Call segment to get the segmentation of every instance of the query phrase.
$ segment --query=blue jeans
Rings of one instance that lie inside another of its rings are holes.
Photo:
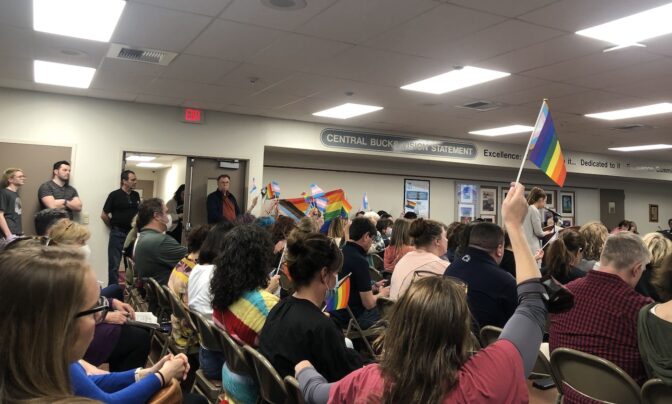
[[[199,358],[200,368],[205,376],[209,379],[214,380],[222,380],[222,369],[225,359],[225,358],[222,352],[208,350],[201,347],[199,349]]]
[[[108,247],[108,285],[118,284],[118,269],[120,265],[123,247],[127,233],[116,227],[112,227],[109,238]]]

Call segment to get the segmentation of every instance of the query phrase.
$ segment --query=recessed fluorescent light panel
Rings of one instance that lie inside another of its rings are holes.
[[[643,145],[637,146],[619,147],[609,148],[609,150],[625,152],[644,151],[670,149],[672,148],[672,145],[664,144],[654,144],[650,145]]]
[[[96,71],[94,68],[71,65],[44,61],[34,60],[34,81],[37,83],[88,89]]]
[[[672,18],[672,3],[648,10],[576,32],[576,34],[613,43],[620,46],[630,46],[635,45],[640,41],[668,34],[672,32],[672,24],[669,23]]]
[[[508,126],[474,131],[470,131],[469,134],[487,136],[493,137],[498,136],[530,132],[534,129],[534,127],[522,125],[512,125]]]
[[[587,117],[608,120],[615,120],[631,118],[654,115],[672,112],[672,103],[661,103],[638,107],[620,110],[611,111],[599,113],[588,114],[584,115]]]
[[[327,117],[341,119],[346,119],[362,115],[381,110],[383,109],[383,107],[366,105],[351,103],[347,103],[329,109],[313,113],[314,116]]]
[[[155,156],[137,155],[131,155],[126,157],[127,162],[128,161],[147,162],[157,159],[156,158]]]
[[[420,81],[406,85],[401,87],[401,89],[421,92],[433,94],[442,94],[483,83],[505,77],[510,76],[510,73],[468,66]]]
[[[119,0],[33,0],[33,30],[54,34],[103,42],[109,42],[127,1]]]
[[[163,164],[159,163],[145,162],[141,162],[136,164],[137,167],[150,168],[158,168],[163,167]]]

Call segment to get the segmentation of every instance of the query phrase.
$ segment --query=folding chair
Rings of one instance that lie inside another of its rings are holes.
[[[285,387],[287,391],[288,398],[286,402],[288,404],[305,404],[305,401],[297,379],[291,376],[285,376],[284,381]]]
[[[268,360],[255,349],[245,344],[243,349],[247,358],[253,364],[255,373],[259,382],[261,396],[264,401],[273,404],[284,404],[288,397],[284,382]]]
[[[146,278],[145,284],[148,289],[148,293],[152,293],[158,307],[156,315],[159,323],[161,324],[165,316],[169,316],[171,312],[171,307],[170,302],[163,289],[154,278]],[[166,354],[172,338],[171,333],[164,334],[161,330],[156,330],[152,329],[150,340],[152,345],[157,344],[160,348],[158,357],[152,358],[151,352],[152,351],[150,347],[150,353],[149,362],[153,364]]]
[[[485,325],[487,326],[482,327],[480,331],[480,341],[483,347],[486,347],[497,340],[501,334],[502,330],[501,328],[489,325]]]
[[[382,258],[377,254],[372,254],[370,255],[372,262],[373,266],[378,272],[382,273],[384,270],[384,262]]]
[[[345,337],[352,339],[356,339],[361,338],[370,354],[371,354],[371,358],[376,358],[376,354],[367,338],[373,337],[377,337],[383,332],[384,328],[375,324],[369,328],[365,330],[362,329],[349,307],[345,308],[350,318],[345,333]]]
[[[371,279],[373,282],[377,282],[384,279],[381,273],[376,269],[372,267],[369,267],[369,272]]]
[[[667,385],[660,379],[649,379],[643,386],[641,392],[644,404],[665,404],[672,403],[672,386]]]
[[[243,349],[228,333],[228,332],[218,327],[214,327],[213,330],[220,341],[220,345],[225,358],[226,365],[231,371],[240,375],[245,375],[257,380],[257,378],[253,368],[247,360],[243,351]]]
[[[188,310],[174,292],[167,285],[163,285],[162,288],[169,301],[172,311],[172,315],[176,317],[178,321],[187,323],[190,328],[195,331],[196,329],[191,317],[188,313]],[[184,353],[188,355],[198,352],[193,349],[190,350],[188,346],[184,347],[179,346],[174,338],[171,338],[170,348],[173,354]],[[172,329],[171,331],[171,337],[172,335]]]
[[[640,388],[628,374],[611,362],[605,359],[569,348],[558,348],[551,353],[551,367],[562,383],[579,393],[594,400],[612,403],[630,403],[635,404],[641,402]]]
[[[215,332],[216,326],[200,314],[187,309],[185,313],[191,317],[190,321],[194,326],[197,331],[199,338],[200,346],[206,349],[214,351],[222,351],[220,340]],[[202,368],[196,371],[194,383],[192,387],[192,392],[197,392],[205,397],[212,403],[218,403],[218,398],[222,391],[222,385],[221,380],[212,380],[207,378],[203,373]]]

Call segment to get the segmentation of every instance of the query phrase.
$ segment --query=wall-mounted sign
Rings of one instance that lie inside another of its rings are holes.
[[[472,143],[448,141],[428,140],[383,134],[369,133],[327,128],[321,132],[321,141],[323,145],[327,147],[377,151],[384,152],[418,154],[453,158],[474,159],[477,153],[476,146]]]

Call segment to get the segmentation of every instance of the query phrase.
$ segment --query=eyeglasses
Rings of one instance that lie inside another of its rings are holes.
[[[30,240],[34,240],[39,242],[41,245],[46,246],[54,246],[58,245],[54,240],[47,236],[20,236],[16,238],[9,244],[11,244],[18,243]]]
[[[103,322],[105,318],[107,313],[110,309],[108,299],[102,296],[101,296],[98,301],[96,306],[88,310],[83,311],[76,314],[74,318],[77,318],[93,314],[94,319],[97,325]]]

